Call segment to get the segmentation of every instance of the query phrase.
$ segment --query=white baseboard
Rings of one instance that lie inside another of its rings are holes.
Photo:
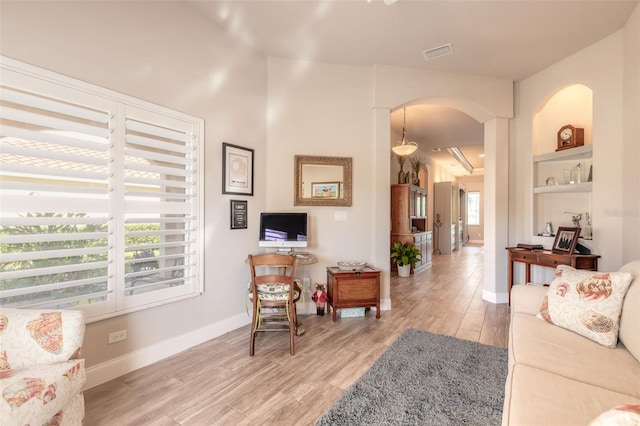
[[[385,299],[381,299],[380,304],[381,311],[390,310],[391,310],[391,299],[387,298]]]
[[[233,317],[158,343],[97,365],[87,368],[87,381],[84,390],[100,385],[130,372],[154,363],[196,346],[200,344],[250,323],[250,318],[245,314],[240,314]]]
[[[483,290],[482,296],[483,300],[487,301],[494,304],[505,304],[509,302],[509,297],[508,293],[498,293],[490,292],[486,290]]]
[[[466,243],[471,244],[482,245],[484,244],[484,240],[468,240],[468,242]]]
[[[149,365],[184,351],[250,323],[250,318],[245,314],[240,314],[233,317],[167,340],[158,343],[153,345],[121,356],[100,364],[87,368],[87,380],[84,390],[90,389],[133,371]],[[315,304],[311,301],[298,306],[298,314],[315,314]],[[381,311],[391,310],[391,299],[381,299]]]

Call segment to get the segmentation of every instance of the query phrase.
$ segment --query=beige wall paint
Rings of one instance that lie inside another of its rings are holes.
[[[628,262],[640,258],[640,127],[640,6],[638,6],[630,18],[623,32],[624,48],[623,80],[624,86],[623,102],[624,106],[623,143],[623,154],[622,167],[624,179],[622,183],[623,201],[623,220],[622,224],[624,229],[623,238],[623,262]]]
[[[377,266],[385,264],[383,298],[388,298],[389,195],[389,119],[390,109],[411,101],[426,98],[465,110],[484,123],[493,116],[510,117],[513,106],[510,81],[383,67],[372,69],[324,64],[303,64],[277,59],[267,60],[251,52],[179,2],[2,2],[0,54],[204,118],[205,122],[206,250],[205,292],[204,296],[92,324],[88,328],[84,351],[94,384],[155,361],[247,322],[243,300],[248,271],[244,261],[247,253],[257,250],[258,217],[259,211],[293,207],[293,154],[327,154],[354,157],[354,207],[347,209],[349,221],[337,222],[332,219],[337,208],[308,208],[311,218],[312,246],[321,261],[309,271],[315,281],[324,282],[323,267],[340,259],[363,255]],[[528,118],[542,98],[560,85],[578,82],[594,87],[594,143],[607,139],[596,154],[600,164],[624,164],[626,170],[603,171],[602,187],[594,191],[594,200],[637,209],[638,175],[628,181],[621,178],[637,168],[639,157],[637,128],[626,119],[623,133],[621,106],[625,99],[625,117],[640,122],[636,97],[623,97],[622,77],[638,93],[638,10],[624,33],[624,66],[622,58],[622,34],[613,35],[522,83],[516,90],[518,116],[510,122],[510,243],[523,239],[530,210],[531,124]],[[254,197],[221,195],[221,145],[222,141],[256,149]],[[603,233],[601,251],[607,253],[603,267],[618,267],[625,256],[619,243],[627,250],[638,250],[638,217],[606,218],[594,216],[594,224]],[[249,200],[249,229],[229,231],[229,199],[242,198]],[[128,327],[128,341],[107,347],[107,333]],[[494,273],[507,270],[504,258],[495,258]],[[507,195],[494,190],[505,204]],[[496,294],[504,290],[494,287],[488,290]],[[636,229],[623,236],[623,228]],[[180,31],[170,31],[180,21]],[[495,243],[493,250],[505,251]]]
[[[491,164],[493,168],[485,166],[485,221],[485,254],[483,298],[494,303],[506,303],[508,299],[506,276],[506,255],[504,249],[508,242],[507,234],[508,212],[507,202],[508,186],[508,163],[507,159],[509,130],[508,119],[513,116],[513,82],[509,80],[443,73],[397,67],[377,66],[375,70],[375,103],[377,108],[384,110],[390,115],[391,110],[403,105],[417,103],[439,104],[458,109],[485,124],[485,164]],[[386,156],[390,147],[388,136],[378,132],[379,141],[377,145],[382,148],[384,139]],[[381,194],[385,189],[381,183],[376,192]],[[382,253],[382,244],[377,244],[380,253]]]
[[[365,261],[376,267],[383,268],[376,261],[373,254],[374,230],[373,221],[375,204],[372,195],[376,172],[373,166],[374,158],[372,122],[374,118],[371,101],[372,71],[368,68],[295,61],[270,57],[268,61],[268,108],[269,126],[266,150],[267,166],[264,177],[266,184],[265,210],[270,211],[308,211],[310,222],[309,251],[318,257],[318,264],[304,267],[299,273],[309,275],[312,283],[326,283],[326,266],[335,266],[338,261]],[[352,207],[293,207],[293,190],[294,155],[308,155],[349,157],[353,159]],[[347,212],[347,221],[335,221],[335,212]]]
[[[625,244],[620,244],[626,240],[623,217],[610,212],[623,209],[627,198],[626,188],[630,190],[627,177],[620,165],[625,163],[625,156],[633,144],[637,144],[637,134],[632,141],[625,139],[623,128],[623,65],[624,61],[623,50],[624,40],[621,30],[518,84],[516,94],[516,109],[518,113],[512,124],[511,150],[510,195],[510,244],[521,242],[535,242],[550,248],[551,242],[541,237],[533,237],[532,222],[532,197],[533,117],[549,96],[565,86],[578,83],[589,87],[593,92],[593,124],[592,128],[594,179],[592,197],[592,211],[594,239],[589,245],[594,253],[601,254],[600,270],[614,270],[619,268],[625,260],[624,250]],[[548,277],[548,271],[539,270],[542,281]],[[631,194],[638,194],[637,185]],[[637,216],[635,222],[637,228],[638,222]]]
[[[263,209],[266,198],[265,170],[266,166],[266,60],[232,40],[185,5],[172,2],[2,2],[1,29],[1,54],[47,69],[203,118],[205,122],[205,291],[202,296],[94,323],[88,325],[83,352],[90,368],[98,366],[90,375],[89,385],[113,377],[189,347],[249,322],[243,301],[249,274],[245,261],[246,254],[257,249],[258,212]],[[222,141],[256,149],[254,197],[221,195],[221,147]],[[231,198],[248,199],[248,230],[229,230],[229,202]],[[128,329],[128,340],[107,346],[107,333],[124,328]],[[181,31],[171,31],[179,21]]]

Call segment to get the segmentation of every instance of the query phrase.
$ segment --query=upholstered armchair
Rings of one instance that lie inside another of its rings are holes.
[[[86,381],[84,362],[80,357],[80,350],[83,342],[85,327],[83,311],[61,311],[16,309],[0,308],[0,422],[3,426],[16,425],[82,425],[84,416],[84,401],[82,389]]]

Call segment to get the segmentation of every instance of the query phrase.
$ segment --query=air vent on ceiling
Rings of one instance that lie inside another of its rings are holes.
[[[429,60],[434,59],[438,57],[448,55],[453,53],[453,49],[451,43],[449,43],[444,45],[423,51],[423,53],[425,60]]]

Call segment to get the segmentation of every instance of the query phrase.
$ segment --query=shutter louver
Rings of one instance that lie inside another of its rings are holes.
[[[196,277],[195,246],[198,240],[195,234],[197,227],[196,193],[195,146],[191,126],[180,123],[173,123],[180,128],[170,128],[170,123],[157,124],[148,120],[140,111],[129,108],[125,128],[125,159],[124,163],[125,207],[125,281],[126,295],[131,296],[183,286],[194,286]]]
[[[73,308],[86,310],[88,320],[104,318],[198,295],[202,292],[202,201],[198,195],[203,176],[199,173],[203,120],[49,72],[0,56],[1,75],[0,92],[0,306],[58,309]]]
[[[109,111],[103,108],[107,105],[84,106],[9,87],[1,86],[0,91],[0,185],[2,191],[2,203],[0,221],[0,304],[4,306],[55,308],[71,308],[90,302],[106,301],[109,273],[108,263],[109,249],[108,216],[109,168]]]

